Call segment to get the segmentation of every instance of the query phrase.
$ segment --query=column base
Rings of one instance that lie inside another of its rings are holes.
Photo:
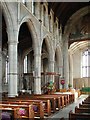
[[[18,96],[18,94],[8,94],[8,97],[14,97]]]

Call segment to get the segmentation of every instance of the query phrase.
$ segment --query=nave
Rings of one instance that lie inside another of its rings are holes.
[[[0,42],[0,110],[3,112],[0,114],[1,120],[8,120],[30,119],[30,118],[34,119],[53,118],[56,114],[59,119],[63,117],[67,119],[68,115],[67,110],[69,113],[68,107],[74,102],[75,98],[74,94],[69,92],[71,91],[82,92],[79,94],[86,93],[90,93],[90,73],[89,75],[90,67],[90,61],[89,63],[90,57],[90,2],[85,2],[78,3],[80,2],[73,3],[65,2],[67,3],[59,2],[40,2],[34,2],[34,0],[20,0],[20,2],[6,2],[6,0],[0,4],[1,24],[1,34],[2,38]],[[62,89],[66,89],[63,91],[68,93],[63,94]],[[62,92],[56,95],[55,92]],[[71,108],[76,109],[71,106]],[[67,114],[65,117],[65,112]],[[62,115],[62,111],[64,112]],[[60,116],[57,115],[60,114]]]

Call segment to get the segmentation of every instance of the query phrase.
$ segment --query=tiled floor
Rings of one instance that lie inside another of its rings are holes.
[[[89,95],[81,95],[78,99],[77,97],[77,101],[76,99],[75,102],[69,105],[61,110],[60,110],[56,113],[50,116],[49,116],[48,120],[52,118],[52,120],[56,120],[54,119],[57,118],[57,120],[60,120],[60,118],[64,117],[66,120],[69,116],[69,112],[71,109],[74,113],[75,107],[76,106],[80,105],[78,104],[80,103]]]

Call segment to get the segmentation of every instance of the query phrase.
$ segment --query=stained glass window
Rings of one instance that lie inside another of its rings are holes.
[[[84,51],[82,55],[82,77],[90,77],[90,72],[89,74],[90,70],[90,49],[88,49]]]

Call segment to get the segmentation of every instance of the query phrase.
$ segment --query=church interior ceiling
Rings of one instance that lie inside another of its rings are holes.
[[[72,44],[74,42],[77,42],[76,39],[79,41],[82,40],[80,41],[85,41],[90,40],[90,9],[89,11],[90,6],[90,2],[48,2],[48,14],[50,14],[50,12],[51,8],[54,12],[54,22],[56,18],[56,16],[59,20],[59,25],[63,26],[62,27],[62,33],[64,33],[64,30],[67,23],[71,16],[76,12],[82,8],[88,6],[88,14],[87,14],[78,20],[73,27],[72,31],[69,36],[69,40],[69,44]],[[29,30],[27,30],[27,27],[26,22],[25,25],[24,23],[20,29],[19,38],[19,45],[21,49],[22,47],[22,50],[27,47],[29,47],[29,45],[32,45],[32,40],[31,36],[29,32]],[[6,25],[5,20],[3,15],[2,18],[2,33],[3,43],[3,47],[7,47],[7,40],[8,40],[7,36]],[[71,41],[70,40],[72,40],[73,38],[73,42]],[[23,32],[24,30],[24,34],[22,34]],[[84,40],[85,35],[86,37]],[[31,46],[30,46],[31,48],[33,47]],[[83,39],[80,38],[82,37]],[[27,35],[27,39],[26,37]],[[25,40],[26,39],[28,40]]]

